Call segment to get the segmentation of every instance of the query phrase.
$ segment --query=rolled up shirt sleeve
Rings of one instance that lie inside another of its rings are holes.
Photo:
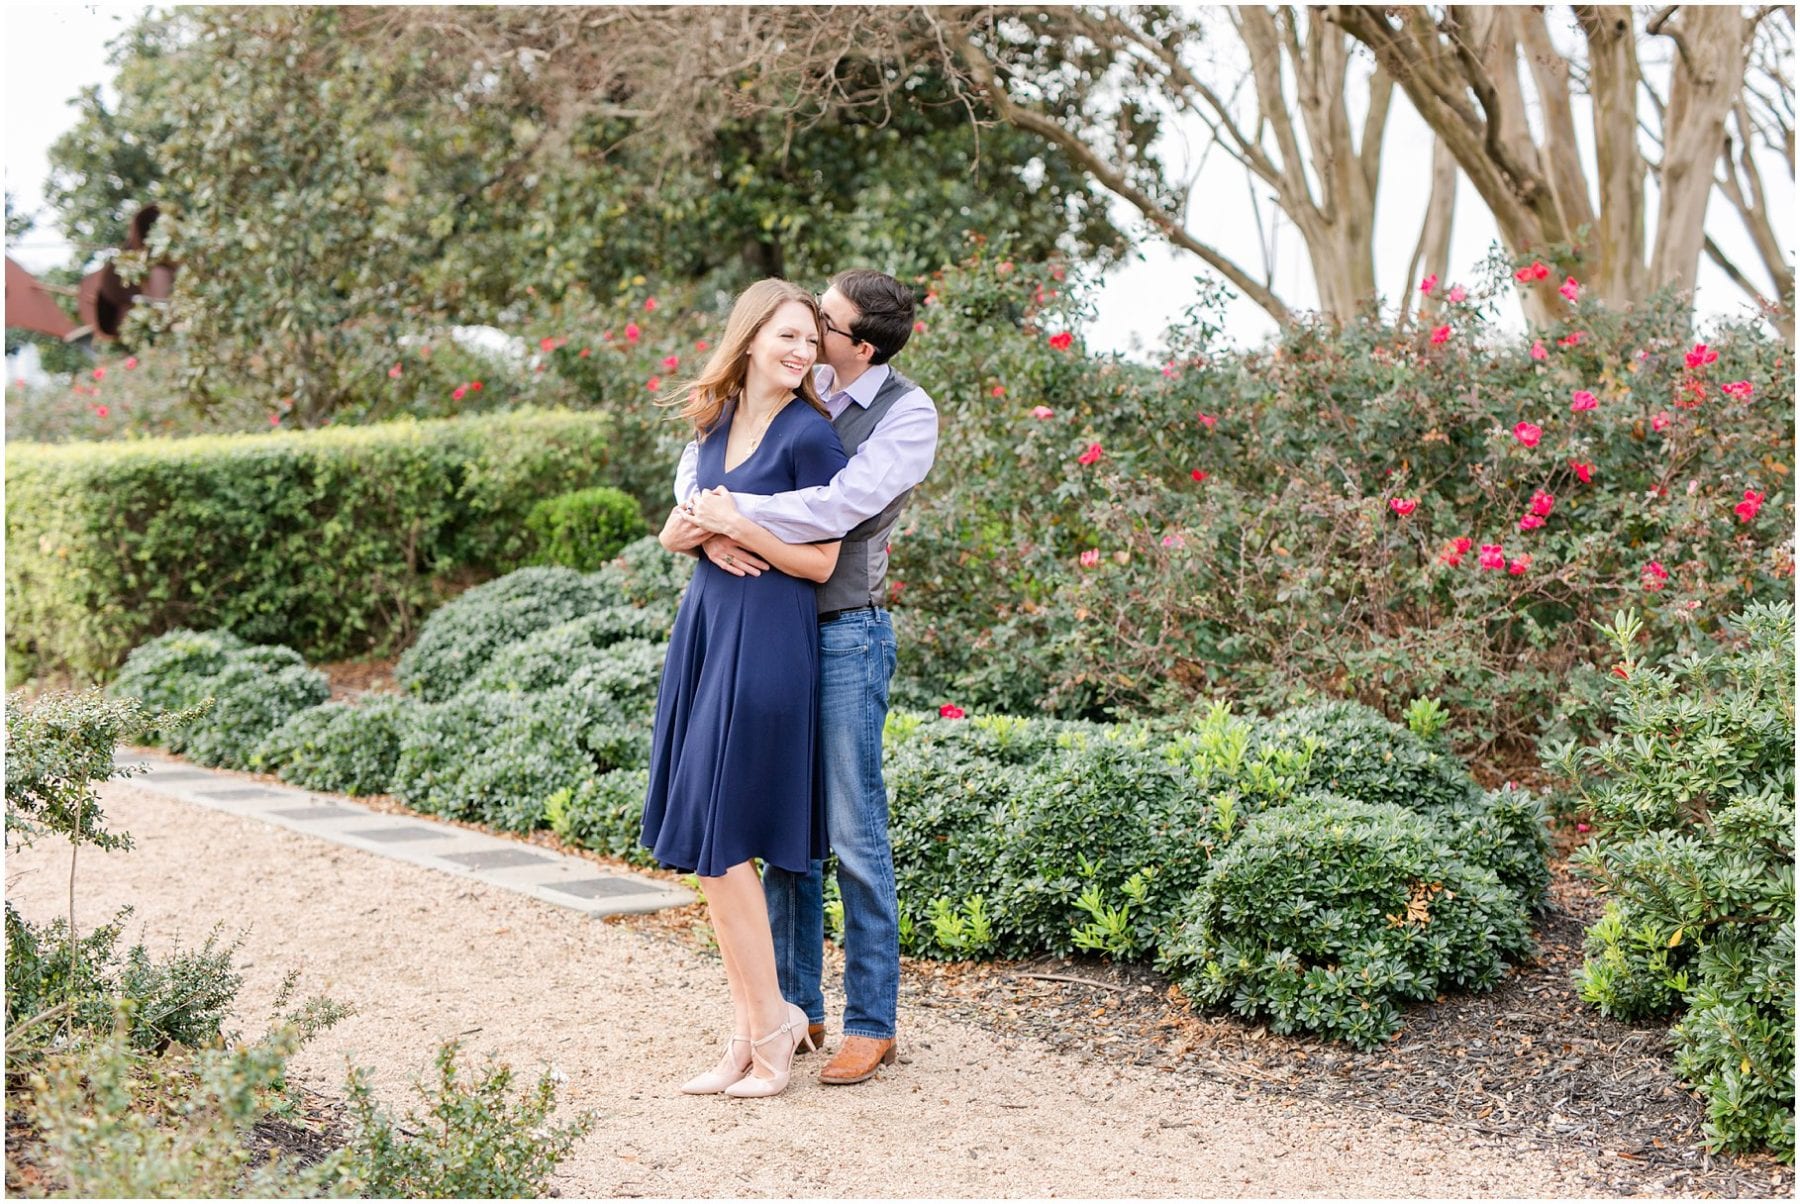
[[[893,500],[922,481],[933,463],[938,433],[938,418],[935,407],[922,389],[917,389],[898,401],[848,462],[827,484],[774,495],[733,495],[740,512],[785,542],[796,543],[836,539],[886,508]]]
[[[698,445],[696,441],[689,441],[680,458],[674,482],[674,496],[676,505],[684,504],[697,488],[697,469]]]

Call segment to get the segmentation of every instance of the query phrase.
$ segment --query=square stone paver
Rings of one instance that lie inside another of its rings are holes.
[[[259,787],[242,787],[226,789],[198,791],[201,797],[226,801],[244,801],[256,799],[271,799],[287,797],[280,792]],[[162,778],[174,775],[158,775]]]
[[[344,831],[342,835],[386,843],[411,841],[448,839],[461,834],[453,832],[447,832],[416,826],[395,827]]]
[[[309,806],[274,811],[269,814],[286,819],[305,822],[344,818],[353,818],[363,815],[363,812],[334,806]]]
[[[653,893],[654,889],[642,883],[614,877],[597,877],[569,882],[543,884],[549,889],[589,899],[635,894]]]
[[[218,775],[202,770],[166,770],[152,767],[151,772],[141,776],[144,781],[157,782],[183,780],[194,780],[217,779]]]
[[[472,869],[482,870],[552,862],[552,858],[520,849],[494,849],[462,854],[445,855],[442,859],[460,864]]]

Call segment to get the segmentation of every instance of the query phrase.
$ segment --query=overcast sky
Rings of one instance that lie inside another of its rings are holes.
[[[4,6],[5,83],[4,184],[21,208],[38,211],[40,226],[7,253],[36,271],[67,261],[68,252],[43,204],[48,148],[75,120],[68,101],[83,86],[110,81],[105,48],[143,4],[8,4]],[[1302,242],[1271,204],[1262,204],[1265,229],[1259,232],[1244,171],[1217,150],[1204,160],[1188,224],[1261,275],[1257,246],[1273,246],[1275,292],[1294,308],[1316,304]],[[1110,272],[1097,297],[1097,317],[1086,335],[1097,350],[1154,349],[1164,330],[1194,300],[1193,277],[1205,269],[1197,258],[1147,239],[1135,260]],[[1402,97],[1395,97],[1384,152],[1375,246],[1379,286],[1390,301],[1413,282],[1402,280],[1415,244],[1428,190],[1430,134]],[[1496,237],[1494,226],[1466,179],[1461,182],[1452,245],[1450,281],[1467,277]],[[1708,230],[1755,281],[1764,276],[1742,225],[1715,194]],[[1701,314],[1737,313],[1747,305],[1744,295],[1703,256],[1698,294]],[[1769,207],[1792,257],[1794,188],[1777,160],[1764,168]],[[1273,326],[1252,302],[1238,301],[1227,313],[1227,335],[1240,344],[1259,342]],[[1193,128],[1171,125],[1161,149],[1174,171],[1191,172],[1203,140]],[[1578,129],[1588,121],[1585,103],[1577,97],[1575,115]],[[1221,38],[1222,53],[1230,54],[1231,40]]]

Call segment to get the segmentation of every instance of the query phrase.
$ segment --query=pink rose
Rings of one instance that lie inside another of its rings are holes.
[[[1051,336],[1048,341],[1050,346],[1057,351],[1066,351],[1072,346],[1073,338],[1072,333],[1064,331]]]
[[[628,323],[624,329],[624,337],[628,343],[635,344],[641,339],[641,328],[634,322]]]
[[[1569,464],[1571,469],[1584,484],[1591,484],[1594,465],[1591,463],[1571,460]]]
[[[1753,386],[1747,379],[1720,385],[1721,392],[1729,396],[1747,400],[1753,395]],[[127,367],[131,366],[131,362],[127,360]]]
[[[1548,353],[1541,340],[1534,340],[1529,352],[1530,357],[1534,360],[1541,361],[1547,359]]]
[[[1578,299],[1581,287],[1576,279],[1571,276],[1559,287],[1559,293],[1570,302],[1574,302]]]
[[[1447,294],[1448,300],[1453,303],[1461,303],[1466,299],[1467,295],[1466,290],[1460,284],[1452,287]]]
[[[1079,560],[1082,567],[1089,568],[1097,566],[1100,561],[1100,552],[1096,549],[1088,549],[1080,553]]]
[[[1672,417],[1665,411],[1652,416],[1651,423],[1652,430],[1659,433],[1667,429],[1672,423]]]
[[[1478,561],[1481,568],[1485,570],[1497,570],[1506,567],[1506,558],[1501,545],[1482,545],[1479,552]]]
[[[964,719],[966,714],[964,710],[954,704],[944,704],[939,711],[940,717],[953,720]]]
[[[1510,575],[1517,576],[1523,575],[1531,565],[1532,559],[1531,554],[1523,554],[1508,565],[1508,571]]]
[[[1555,505],[1555,497],[1546,491],[1538,490],[1532,496],[1530,504],[1532,514],[1541,517],[1549,517]]]
[[[1433,329],[1430,336],[1430,342],[1434,345],[1442,345],[1450,339],[1452,331],[1450,325],[1442,325]]]
[[[1754,520],[1765,498],[1763,493],[1747,488],[1744,493],[1744,500],[1733,507],[1734,512],[1742,523],[1748,523]]]
[[[1032,417],[1039,420],[1046,420],[1054,417],[1054,410],[1050,407],[1043,405],[1038,405],[1030,412]]]
[[[1077,458],[1079,463],[1085,466],[1089,466],[1099,461],[1102,457],[1103,452],[1101,443],[1095,441],[1082,453]]]
[[[1545,525],[1545,518],[1532,512],[1522,516],[1518,521],[1518,528],[1523,531],[1539,528]]]
[[[1389,504],[1391,509],[1398,515],[1404,517],[1410,515],[1416,508],[1419,500],[1415,498],[1393,498]]]
[[[1686,366],[1692,370],[1717,361],[1717,352],[1704,343],[1697,343],[1684,357]]]
[[[1581,412],[1595,410],[1598,405],[1598,398],[1591,390],[1574,390],[1570,408],[1572,412]]]
[[[1535,448],[1541,440],[1542,432],[1540,427],[1529,422],[1521,421],[1514,426],[1513,432],[1518,440],[1528,448]]]
[[[1419,291],[1424,294],[1429,294],[1436,288],[1438,281],[1438,276],[1435,274],[1429,274],[1421,282],[1419,286]]]

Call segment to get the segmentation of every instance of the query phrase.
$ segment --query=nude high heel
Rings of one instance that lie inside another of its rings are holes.
[[[734,1034],[728,1040],[726,1053],[715,1068],[684,1083],[680,1089],[683,1093],[699,1095],[721,1093],[745,1076],[751,1068],[754,1056],[753,1045],[749,1037]],[[744,1052],[741,1056],[738,1051],[740,1046],[744,1046]]]
[[[731,1098],[762,1098],[777,1095],[789,1084],[793,1054],[802,1046],[812,1050],[816,1045],[808,1030],[810,1023],[804,1011],[792,1004],[787,1004],[789,1020],[772,1032],[750,1042],[753,1067],[759,1065],[769,1073],[767,1078],[748,1072],[723,1090]],[[762,1046],[775,1044],[774,1052],[766,1058],[761,1051]]]

